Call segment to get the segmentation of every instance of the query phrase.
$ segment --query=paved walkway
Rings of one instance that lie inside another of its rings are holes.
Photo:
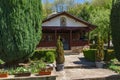
[[[113,75],[117,75],[118,74],[110,70],[106,69],[95,68],[95,64],[93,62],[89,62],[84,59],[82,54],[78,55],[66,55],[65,58],[65,67],[64,71],[62,71],[56,72],[54,73],[58,75],[57,80],[91,80],[89,79],[85,79],[88,78],[96,78],[105,77]],[[96,80],[98,80],[97,78]]]

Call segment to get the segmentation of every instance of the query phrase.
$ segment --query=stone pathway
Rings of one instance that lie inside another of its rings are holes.
[[[65,55],[65,68],[83,68],[81,67],[85,68],[88,67],[86,68],[95,67],[95,63],[94,62],[90,62],[86,60],[85,59],[83,55],[84,54],[80,54],[78,55]]]
[[[106,80],[104,79],[88,79],[91,78],[101,78],[110,76],[115,75],[116,75],[118,74],[110,70],[106,69],[95,68],[95,64],[93,62],[89,62],[84,59],[82,54],[78,55],[66,55],[65,58],[65,67],[64,71],[55,72],[54,74],[58,75],[57,79],[55,80]]]

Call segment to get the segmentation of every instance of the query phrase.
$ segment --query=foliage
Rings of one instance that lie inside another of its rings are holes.
[[[8,73],[8,71],[3,69],[0,69],[0,74],[3,73],[1,74],[5,73]]]
[[[5,62],[4,61],[0,59],[0,64],[4,64]]]
[[[24,60],[29,58],[32,53],[33,53],[36,46],[39,42],[41,38],[41,31],[42,13],[42,7],[41,0],[7,0],[9,1],[4,0],[0,0],[0,59],[8,63],[12,63],[24,61]]]
[[[49,63],[53,63],[55,60],[55,50],[35,50],[33,54],[30,59],[33,60],[42,60]]]
[[[55,60],[55,54],[52,52],[47,52],[46,55],[46,59],[48,63],[53,63]]]
[[[97,47],[97,45],[95,44],[90,44],[90,49],[96,49]]]
[[[107,41],[108,37],[108,32],[110,31],[109,28],[109,21],[110,9],[100,8],[102,7],[98,7],[94,9],[91,11],[91,12],[89,20],[92,24],[97,25],[97,28],[90,33],[90,38],[93,39],[95,34],[97,34],[99,31],[100,35],[102,35],[104,41],[107,42],[108,40]]]
[[[8,73],[12,75],[16,73],[20,73],[27,72],[36,73],[41,69],[46,67],[45,63],[43,61],[37,60],[39,61],[34,61],[30,63],[31,64],[26,67],[23,67],[11,68],[8,69]]]
[[[36,72],[40,71],[40,69],[42,69],[46,67],[45,63],[41,60],[37,60],[39,61],[34,61],[30,64],[28,68],[30,68],[30,71],[33,73],[38,73]]]
[[[45,19],[51,12],[52,14],[52,4],[48,1],[50,0],[44,0],[43,9],[43,19]]]
[[[111,49],[106,49],[108,50],[104,50],[104,54],[105,52],[104,57],[104,61],[110,61],[110,60],[115,58],[115,51]]]
[[[95,55],[96,49],[89,49],[87,50],[83,50],[83,52],[85,59],[86,59],[90,61],[95,61]]]
[[[119,11],[120,7],[120,1],[119,0],[115,0],[117,1],[114,3],[112,7],[110,20],[111,22],[112,38],[113,40],[114,49],[116,54],[116,58],[120,61],[120,9]]]
[[[108,64],[108,68],[120,74],[120,64],[117,59],[112,59],[110,63]]]
[[[99,35],[98,34],[97,45],[97,50],[95,54],[95,60],[98,61],[103,61],[104,59],[104,48],[103,43],[104,45],[102,38],[101,39]]]
[[[61,40],[60,35],[57,40],[56,49],[56,64],[63,64],[65,60],[64,55],[63,44]]]
[[[96,7],[99,6],[99,7],[103,7],[107,9],[109,9],[113,6],[111,6],[112,2],[112,0],[92,0],[92,5]]]
[[[72,8],[69,9],[68,12],[78,17],[78,18],[82,18],[82,19],[87,21],[95,25],[97,25],[96,29],[91,32],[90,33],[90,39],[94,39],[94,35],[97,34],[98,30],[103,37],[103,39],[106,43],[108,41],[108,37],[109,37],[111,36],[107,34],[110,33],[110,21],[109,17],[111,8],[112,0],[101,0],[103,1],[99,0],[92,0],[92,2],[90,3],[86,2],[82,4],[78,4]]]
[[[22,67],[18,67],[14,70],[14,74],[19,73],[25,73],[30,72],[30,69],[28,68]]]

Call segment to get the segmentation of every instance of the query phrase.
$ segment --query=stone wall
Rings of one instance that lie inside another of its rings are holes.
[[[50,75],[40,76],[36,76],[32,75],[28,77],[15,77],[10,75],[8,78],[0,78],[0,80],[56,80],[56,77],[58,76],[54,75]]]

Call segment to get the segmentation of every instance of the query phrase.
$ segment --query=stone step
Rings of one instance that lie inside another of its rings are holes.
[[[95,65],[91,66],[88,66],[82,65],[80,66],[66,66],[63,68],[68,69],[73,69],[76,68],[74,69],[79,68],[96,68],[96,66]]]
[[[88,78],[76,79],[71,79],[74,80],[120,80],[120,75],[113,75],[111,76],[105,77],[93,78]]]

